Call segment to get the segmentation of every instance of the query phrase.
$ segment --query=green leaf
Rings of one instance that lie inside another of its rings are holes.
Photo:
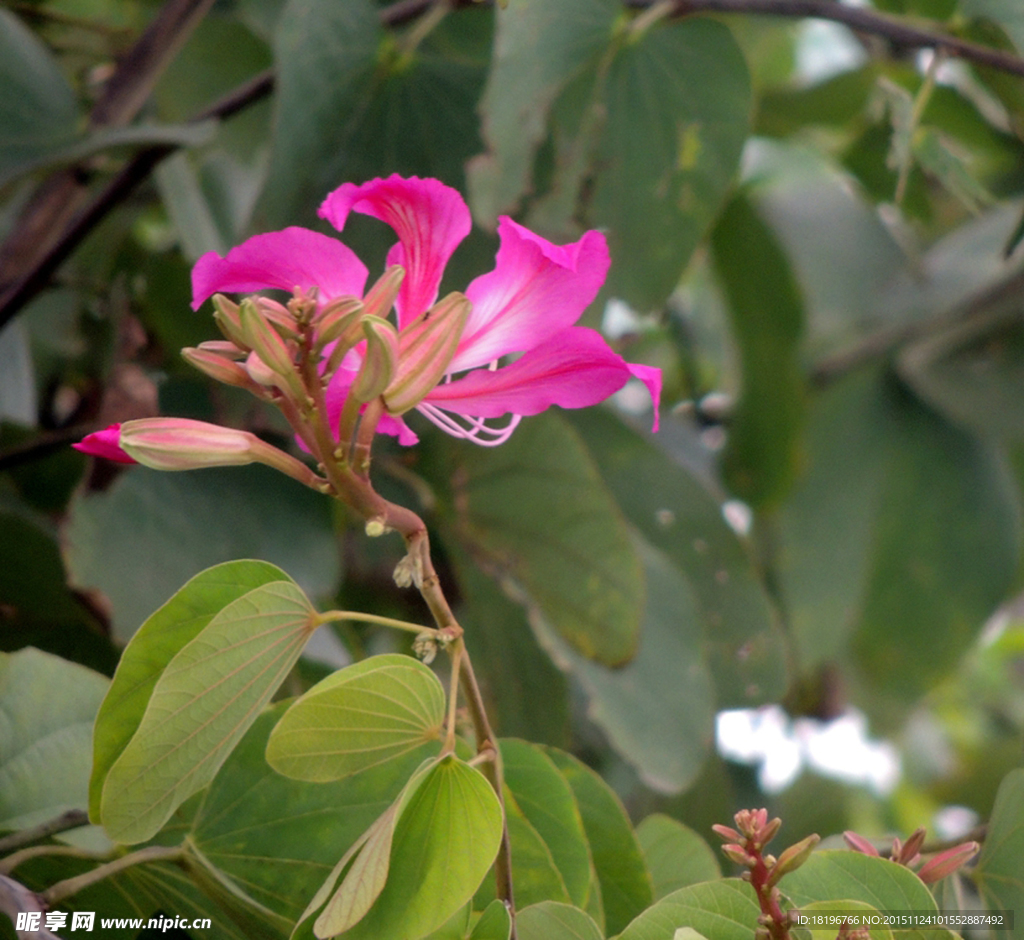
[[[422,744],[440,738],[445,715],[446,692],[434,672],[417,660],[396,653],[372,657],[329,675],[294,702],[270,736],[266,757],[272,768],[285,775],[313,782],[336,780],[402,757]]]
[[[572,422],[583,437],[603,477],[628,518],[650,544],[665,554],[686,576],[703,623],[705,653],[714,677],[719,707],[743,707],[781,697],[786,687],[785,649],[769,602],[747,548],[724,520],[719,502],[690,470],[605,409],[593,408],[572,413]]]
[[[674,793],[683,790],[698,776],[713,739],[714,694],[702,647],[702,634],[689,585],[660,553],[638,541],[648,588],[642,629],[643,641],[633,661],[614,670],[580,656],[551,630],[540,612],[531,615],[535,632],[556,663],[577,677],[588,695],[590,718],[606,731],[613,746],[635,767],[644,781],[659,792]]]
[[[505,791],[505,814],[509,837],[513,881],[517,905],[527,905],[548,900],[569,903],[570,899],[565,883],[553,856],[551,849],[524,814],[511,791]],[[476,906],[494,897],[496,892],[494,882],[489,880],[482,885],[475,902]]]
[[[511,929],[511,917],[503,901],[496,899],[487,906],[477,922],[468,940],[509,940]]]
[[[847,912],[869,916],[879,914],[878,910],[871,905],[864,902],[846,898],[839,900],[813,902],[801,906],[801,913],[808,915],[819,913],[829,915],[843,914]],[[835,922],[828,920],[828,927],[801,926],[792,928],[792,935],[803,940],[814,940],[816,934],[820,940],[821,935],[820,931],[830,934],[836,932]],[[892,940],[893,934],[881,917],[876,921],[872,921],[868,931],[871,940]]]
[[[0,420],[9,420],[32,428],[37,422],[39,411],[35,372],[30,344],[30,335],[23,321],[16,320],[0,328],[0,357],[6,366],[0,376]]]
[[[797,470],[797,444],[802,419],[804,386],[798,351],[804,320],[803,302],[785,255],[776,238],[746,197],[738,195],[728,206],[711,236],[716,270],[728,300],[732,326],[741,355],[742,389],[722,459],[723,474],[730,489],[745,501],[758,508],[776,504],[787,493]]]
[[[488,153],[475,158],[469,172],[470,195],[475,217],[492,226],[500,213],[515,211],[522,196],[529,191],[534,154],[546,136],[548,114],[557,96],[572,78],[607,46],[619,7],[611,0],[574,0],[552,3],[541,0],[519,0],[497,12],[493,61],[480,107]]]
[[[420,937],[439,927],[471,898],[495,859],[501,838],[502,820],[500,805],[490,785],[478,771],[449,754],[434,765],[404,807],[395,830],[387,882],[373,907],[345,936],[349,940],[389,937]],[[331,923],[317,923],[318,936],[333,936],[335,932]]]
[[[291,670],[315,627],[314,612],[302,591],[291,582],[279,581],[257,587],[223,608],[206,627],[174,656],[158,680],[135,735],[111,767],[103,786],[100,815],[103,824],[113,839],[127,843],[144,841],[154,835],[183,801],[209,783],[228,755]]]
[[[726,879],[686,887],[669,895],[642,913],[620,935],[619,940],[674,940],[677,930],[689,927],[702,936],[716,940],[748,940],[757,927],[760,911],[752,888],[746,883],[737,879]]]
[[[93,766],[90,784],[89,809],[92,820],[99,822],[102,789],[110,768],[123,752],[139,727],[157,681],[167,666],[183,647],[197,636],[221,610],[254,588],[277,581],[290,582],[288,576],[276,566],[260,561],[234,561],[213,567],[195,576],[177,592],[144,623],[124,650],[112,683],[97,714],[93,740]]]
[[[11,12],[0,8],[0,148],[0,178],[26,162],[38,159],[67,142],[74,134],[79,115],[76,99],[58,64],[49,51],[29,29]]]
[[[91,735],[94,717],[108,685],[108,679],[81,666],[29,647],[11,655],[0,653],[0,830],[20,829],[46,821],[70,809],[83,809],[87,806]]]
[[[610,290],[641,310],[660,306],[677,285],[687,261],[712,224],[732,184],[748,132],[751,107],[750,81],[744,57],[727,26],[707,18],[695,17],[652,27],[639,36],[628,35],[608,67],[602,104],[606,113],[595,155],[596,172],[590,218],[593,224],[609,227],[609,245],[615,261],[607,281]]]
[[[913,140],[913,154],[922,168],[936,179],[968,209],[976,214],[995,201],[989,190],[971,174],[964,160],[934,128],[921,128],[915,134]]]
[[[933,895],[913,872],[888,860],[845,850],[816,851],[800,868],[784,877],[779,889],[798,907],[815,902],[847,899],[868,904],[880,911],[911,911],[932,912],[937,910]],[[950,936],[946,930],[908,930],[898,929],[893,932],[903,940],[934,940]]]
[[[580,811],[600,885],[608,936],[615,936],[637,915],[651,904],[653,899],[650,874],[647,870],[639,843],[628,817],[617,796],[595,772],[570,755],[552,748],[544,748],[546,752],[565,777],[573,791]]]
[[[704,840],[694,831],[677,820],[662,814],[652,814],[644,819],[636,828],[636,834],[641,846],[648,869],[651,873],[655,900],[659,900],[677,889],[701,882],[712,881],[722,876],[716,855]]]
[[[556,632],[583,655],[612,666],[628,661],[636,649],[643,606],[643,581],[640,563],[621,516],[577,436],[563,420],[550,412],[527,421],[507,443],[495,449],[450,445],[450,460],[456,533],[475,555],[518,587],[537,605]]]
[[[134,466],[103,493],[81,497],[72,503],[66,532],[68,569],[75,584],[99,588],[111,602],[114,635],[126,641],[148,615],[200,570],[237,558],[262,558],[296,574],[296,581],[310,597],[326,596],[334,590],[341,565],[328,500],[267,467],[253,465],[172,474]]]
[[[436,745],[424,745],[399,760],[333,783],[311,784],[280,775],[270,768],[264,757],[269,734],[287,707],[283,702],[265,711],[241,740],[202,797],[193,819],[187,846],[196,850],[193,871],[200,865],[220,878],[221,885],[234,886],[235,898],[241,897],[253,911],[268,909],[291,924],[297,920],[338,859],[392,803],[418,767],[436,751]]]
[[[989,821],[987,834],[973,875],[985,904],[990,909],[1024,911],[1024,876],[1020,861],[1024,854],[1024,769],[1017,769],[1006,775],[1000,787]],[[1013,936],[1019,936],[1022,928],[1018,922]]]
[[[538,747],[524,741],[504,739],[500,743],[505,784],[512,792],[519,808],[547,846],[562,878],[570,900],[579,908],[586,907],[589,892],[591,865],[590,853],[582,821],[572,790],[551,759]]]
[[[1017,48],[1019,52],[1024,53],[1024,11],[1015,0],[960,0],[959,7],[962,14],[967,17],[982,17],[992,20],[1001,26]]]
[[[516,928],[518,940],[603,940],[603,934],[588,914],[576,907],[551,901],[546,901],[519,910],[516,919]]]

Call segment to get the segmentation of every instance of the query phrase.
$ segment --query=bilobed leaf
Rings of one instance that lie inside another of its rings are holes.
[[[627,815],[614,791],[591,769],[567,753],[551,748],[544,748],[547,754],[566,778],[576,798],[590,846],[593,860],[600,884],[608,935],[613,936],[621,931],[631,920],[652,903],[653,895],[650,875],[646,867],[638,840]]]
[[[265,562],[244,560],[221,564],[196,575],[145,621],[124,650],[110,687],[97,715],[93,739],[93,766],[90,784],[89,810],[92,820],[99,822],[102,789],[110,768],[127,746],[138,728],[159,677],[176,654],[200,633],[221,610],[254,588],[277,581],[291,581],[278,567]]]
[[[190,872],[199,864],[218,873],[221,881],[245,896],[253,907],[266,909],[294,924],[337,861],[393,802],[423,762],[432,758],[437,745],[424,745],[401,758],[340,781],[315,785],[283,776],[270,768],[264,757],[269,733],[288,707],[283,702],[264,711],[236,747],[201,798],[186,840],[190,857],[197,855],[196,865],[189,863]]]
[[[973,875],[986,906],[991,909],[1024,911],[1024,872],[1020,863],[1024,855],[1024,770],[1018,768],[1007,775],[1000,786],[988,825],[988,831]],[[1018,935],[1021,929],[1018,923],[1015,930]]]
[[[509,837],[513,881],[515,888],[517,905],[526,905],[551,900],[568,903],[570,899],[564,881],[549,847],[525,815],[510,792],[505,792],[505,814]],[[477,906],[495,895],[495,885],[489,878],[481,887],[475,902]]]
[[[46,821],[65,811],[86,808],[91,729],[99,703],[108,686],[108,679],[86,668],[30,647],[13,654],[0,653],[0,830],[15,830]]]
[[[411,657],[393,654],[372,657],[334,673],[310,689],[292,705],[270,736],[266,760],[281,774],[313,782],[335,780],[396,759],[428,741],[439,739],[445,715],[445,690],[431,669]]]
[[[659,900],[674,891],[686,886],[719,878],[721,873],[716,856],[706,842],[694,831],[677,820],[662,814],[652,814],[644,819],[635,829],[642,848],[647,866],[651,874],[655,901]]]
[[[504,902],[499,899],[495,899],[487,906],[474,927],[469,940],[509,940],[511,928],[511,918]]]
[[[595,408],[572,412],[572,423],[582,436],[602,476],[632,525],[685,575],[703,625],[705,655],[714,677],[718,707],[742,707],[773,700],[786,690],[785,649],[768,599],[748,550],[723,518],[719,501],[691,471],[621,421],[610,410]]]
[[[580,654],[610,665],[622,665],[636,652],[643,604],[643,571],[622,517],[577,436],[561,418],[549,412],[524,423],[507,443],[496,449],[451,446],[452,504],[458,536],[486,564],[514,583],[543,613],[550,626]]]
[[[603,940],[603,934],[588,914],[576,907],[551,901],[546,901],[519,910],[516,917],[516,927],[518,940]]]
[[[909,911],[932,912],[937,910],[934,898],[929,890],[914,873],[904,866],[895,865],[889,860],[844,850],[826,850],[815,852],[798,870],[786,875],[779,888],[797,908],[813,902],[847,899],[866,903],[880,911]],[[933,940],[950,936],[946,930],[903,930],[895,931],[902,940]]]
[[[634,660],[614,670],[579,655],[551,630],[540,612],[531,611],[531,621],[540,640],[558,665],[575,675],[588,694],[590,718],[606,731],[614,748],[632,764],[647,784],[660,792],[675,793],[685,789],[699,773],[713,740],[714,694],[703,651],[703,635],[690,589],[679,573],[660,553],[639,541],[637,545],[644,567],[647,594],[642,627],[643,641]]]
[[[517,805],[546,844],[561,875],[570,900],[578,907],[585,908],[589,891],[591,860],[586,836],[573,793],[566,780],[551,760],[539,747],[520,740],[505,739],[500,742],[504,781],[515,797]]]
[[[126,642],[138,627],[185,582],[207,567],[238,558],[261,558],[297,574],[296,581],[311,598],[325,596],[335,589],[340,567],[337,540],[333,532],[329,501],[268,467],[255,465],[209,469],[183,473],[168,473],[135,466],[122,475],[104,492],[73,499],[65,533],[69,574],[76,586],[100,589],[111,602],[114,636]]]
[[[594,192],[587,216],[590,223],[608,228],[613,264],[608,283],[610,290],[642,311],[661,305],[676,286],[690,256],[712,224],[731,187],[749,129],[750,82],[745,59],[727,26],[706,18],[696,17],[674,22],[663,21],[637,37],[627,36],[613,57],[603,80],[602,103],[605,113],[595,154]]]
[[[228,605],[174,656],[157,681],[136,733],[111,767],[101,791],[100,818],[110,837],[122,842],[141,842],[154,835],[183,801],[209,783],[228,755],[292,668],[316,625],[312,608],[302,591],[290,581],[277,581],[255,588]]]
[[[751,885],[737,879],[725,879],[689,886],[672,893],[642,913],[621,934],[618,940],[675,940],[676,932],[681,928],[691,928],[700,935],[715,940],[748,940],[757,927],[760,911]]]
[[[711,238],[716,270],[726,295],[734,333],[741,355],[742,389],[721,462],[727,484],[736,495],[756,508],[779,503],[792,483],[797,469],[797,443],[802,418],[804,389],[799,353],[804,317],[803,302],[787,258],[776,237],[745,195],[735,197],[717,223]]]
[[[498,800],[484,776],[451,754],[435,763],[403,808],[395,830],[387,881],[374,906],[345,936],[349,940],[379,940],[383,937],[420,937],[439,927],[471,898],[494,861],[501,838],[502,818]],[[329,937],[336,932],[330,922],[317,923],[318,936]]]

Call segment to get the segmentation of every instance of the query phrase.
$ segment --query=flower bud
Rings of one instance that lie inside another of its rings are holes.
[[[202,341],[197,348],[202,351],[212,353],[224,358],[232,360],[239,360],[245,358],[247,351],[240,348],[230,341],[226,340]]]
[[[972,841],[961,844],[937,854],[922,866],[917,873],[919,878],[926,884],[932,884],[952,874],[977,854],[980,850],[979,843]]]
[[[894,839],[893,860],[900,864],[911,867],[919,857],[920,849],[926,837],[926,830],[922,827],[914,831],[904,844],[900,847],[898,839]]]
[[[860,853],[876,857],[880,854],[874,844],[862,836],[852,831],[845,831],[842,836],[851,849]]]
[[[188,419],[166,418],[151,418],[125,422],[120,429],[120,447],[138,463],[153,469],[171,471],[246,464],[253,462],[255,437],[252,433]]]
[[[389,322],[374,316],[365,315],[362,320],[362,327],[367,343],[362,364],[351,389],[351,394],[359,401],[364,403],[371,401],[380,395],[393,379],[399,360],[399,339],[397,331]]]
[[[384,394],[387,410],[394,415],[401,414],[415,406],[440,382],[455,354],[471,309],[471,302],[461,293],[453,292],[439,302],[422,316],[402,330],[400,337],[400,355],[397,375]]]
[[[354,297],[342,297],[333,301],[325,307],[316,320],[316,347],[319,352],[329,343],[339,340],[351,347],[361,336],[359,322],[364,309],[361,301]]]
[[[254,296],[253,301],[262,317],[273,326],[284,339],[297,339],[299,334],[296,319],[288,308],[274,300],[261,296]]]
[[[283,377],[295,376],[295,366],[292,355],[282,337],[265,319],[256,303],[251,299],[246,299],[239,307],[240,326],[248,347],[256,352],[261,360],[274,372]]]
[[[89,434],[78,443],[72,444],[73,448],[81,452],[94,456],[102,457],[119,463],[130,464],[137,462],[122,449],[119,442],[120,438],[121,423],[115,423],[101,430]]]
[[[743,837],[739,832],[732,828],[721,824],[715,824],[710,828],[725,842],[741,842]]]
[[[213,295],[212,299],[215,309],[213,316],[223,335],[234,344],[247,351],[250,347],[244,336],[241,325],[239,306],[222,294],[218,293]]]
[[[244,368],[250,378],[259,385],[269,388],[276,388],[281,378],[263,362],[254,350],[247,357]]]
[[[819,834],[812,834],[799,842],[789,847],[782,852],[770,873],[767,882],[767,886],[774,886],[782,876],[799,868],[810,856],[820,839]]]
[[[722,852],[731,860],[737,864],[746,867],[751,867],[756,863],[756,859],[749,855],[743,846],[736,844],[726,844],[721,847]]]
[[[248,373],[240,364],[208,350],[193,348],[184,348],[181,353],[183,358],[191,365],[210,377],[227,385],[243,387],[249,386],[251,381]]]
[[[369,315],[385,318],[390,312],[398,296],[400,288],[405,276],[405,269],[399,265],[391,265],[363,298],[364,311]]]

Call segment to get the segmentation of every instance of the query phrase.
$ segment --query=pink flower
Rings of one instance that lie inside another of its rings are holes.
[[[81,442],[72,444],[73,448],[87,454],[105,458],[119,463],[130,464],[137,463],[119,446],[121,423],[116,423],[96,432],[87,435]]]
[[[575,243],[560,246],[547,241],[505,216],[499,222],[500,245],[494,271],[474,279],[464,291],[471,305],[443,379],[416,399],[415,409],[448,433],[490,446],[505,441],[523,416],[536,414],[552,406],[582,408],[604,400],[636,376],[647,386],[654,402],[656,430],[661,378],[659,369],[624,362],[596,331],[574,325],[603,285],[610,261],[605,238],[591,230]],[[369,215],[388,224],[399,238],[387,255],[387,265],[401,265],[406,271],[395,304],[399,335],[434,305],[446,263],[472,226],[469,211],[459,193],[436,180],[393,176],[357,185],[348,182],[327,196],[318,213],[341,232],[351,211]],[[340,241],[307,229],[293,227],[252,237],[223,257],[211,252],[199,259],[193,271],[193,308],[215,293],[316,288],[319,306],[345,296],[363,297],[368,271],[358,257]],[[355,348],[333,375],[326,393],[329,416],[335,425],[363,360],[362,347]],[[396,409],[383,417],[379,429],[410,445],[418,440]],[[510,414],[502,427],[487,422]]]

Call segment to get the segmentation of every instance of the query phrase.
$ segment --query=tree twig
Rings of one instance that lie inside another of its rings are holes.
[[[88,816],[83,810],[70,810],[51,819],[30,828],[18,831],[0,839],[0,854],[5,854],[26,845],[39,841],[57,833],[80,827],[88,824]]]
[[[1024,58],[936,31],[920,28],[897,18],[863,7],[848,6],[833,0],[675,0],[673,13],[677,16],[706,12],[822,19],[844,24],[854,30],[883,37],[898,46],[913,48],[929,48],[1016,75],[1024,76]],[[648,9],[661,0],[624,0],[626,6],[633,9]]]

